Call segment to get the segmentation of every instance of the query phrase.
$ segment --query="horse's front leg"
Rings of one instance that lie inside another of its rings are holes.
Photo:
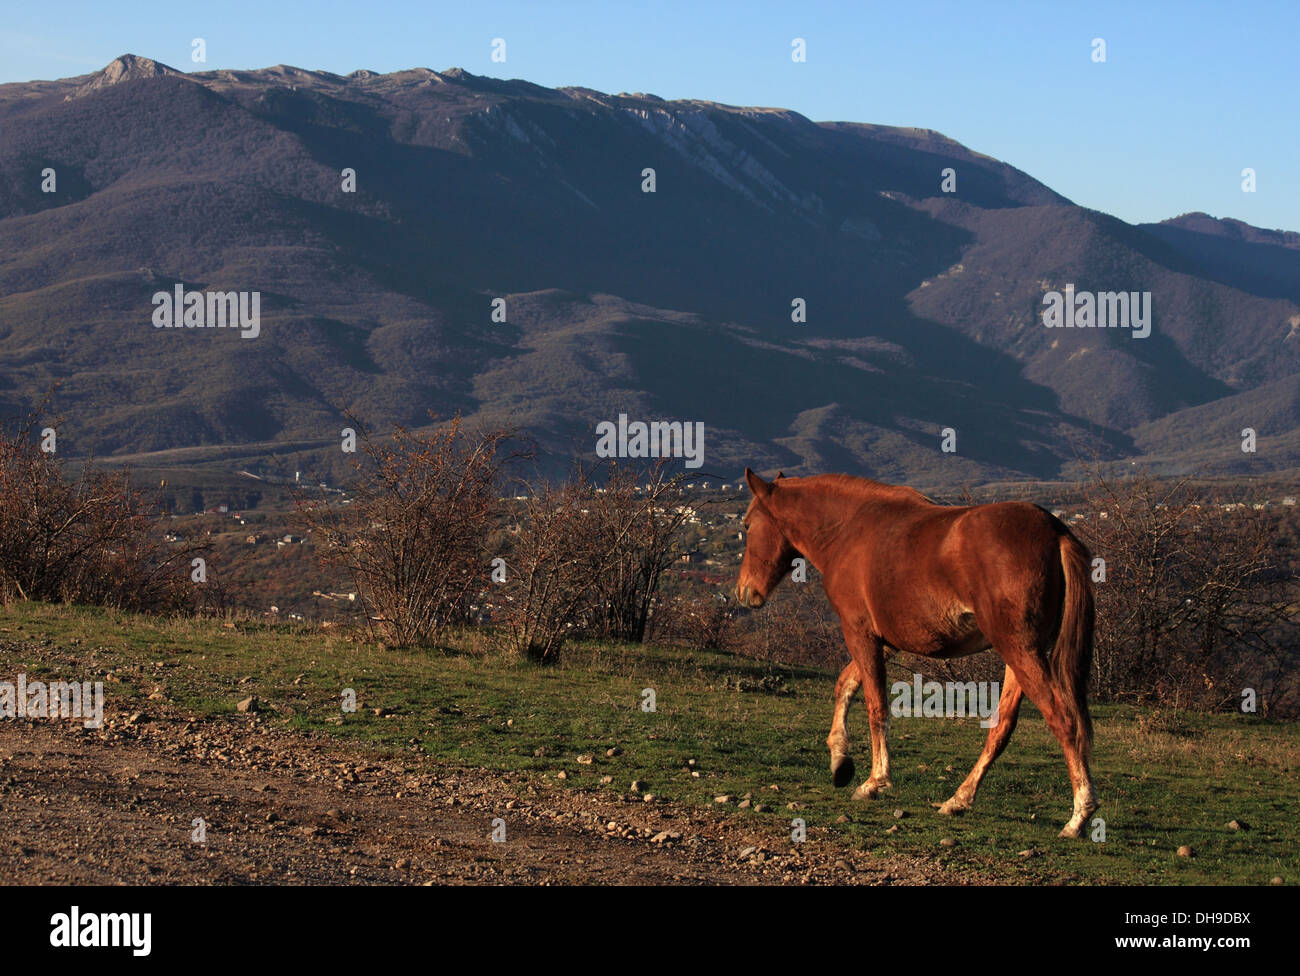
[[[849,753],[849,742],[846,723],[849,707],[854,695],[862,685],[859,668],[855,660],[850,660],[839,676],[835,690],[835,704],[830,733],[827,742],[831,757],[831,770],[835,787],[843,787],[851,782],[855,774],[855,764]]]
[[[867,800],[875,798],[881,790],[891,786],[888,742],[889,715],[886,691],[883,640],[866,634],[851,634],[846,630],[846,640],[860,671],[868,712],[872,749],[872,774],[853,794],[854,800]]]

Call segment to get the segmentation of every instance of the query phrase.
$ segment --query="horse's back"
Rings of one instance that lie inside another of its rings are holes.
[[[865,571],[860,592],[869,599],[877,625],[894,646],[920,654],[969,653],[987,645],[979,635],[1009,622],[1036,616],[1032,608],[1059,600],[1063,583],[1060,558],[1060,537],[1069,530],[1045,509],[1020,501],[971,506],[945,506],[926,501],[901,504],[883,529],[864,536],[872,541],[859,553]]]
[[[1004,502],[970,506],[946,506],[924,500],[899,504],[896,512],[874,531],[864,532],[863,537],[871,541],[875,556],[893,561],[901,557],[920,572],[948,576],[954,568],[986,572],[991,567],[1012,563],[1035,563],[1048,551],[1055,553],[1061,534],[1068,534],[1068,529],[1044,508],[1025,502]]]

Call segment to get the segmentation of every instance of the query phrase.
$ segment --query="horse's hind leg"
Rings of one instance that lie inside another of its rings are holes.
[[[855,763],[848,753],[849,745],[846,723],[847,715],[852,699],[862,684],[857,663],[851,660],[840,674],[835,691],[835,706],[830,733],[827,740],[831,755],[831,768],[834,786],[841,787],[848,785],[855,775]]]
[[[1063,748],[1070,777],[1074,800],[1072,816],[1058,836],[1065,838],[1078,838],[1083,837],[1088,820],[1099,806],[1092,783],[1086,755],[1079,746],[1080,737],[1076,722],[1070,710],[1062,704],[1048,670],[1045,660],[1032,650],[1027,650],[1013,656],[1003,655],[1024,690],[1042,713],[1047,724]]]
[[[1007,666],[1005,670],[995,723],[990,727],[984,748],[971,772],[952,797],[937,807],[941,814],[960,814],[970,809],[984,775],[1005,748],[1017,724],[1018,714],[1023,695],[1023,691],[1011,667]]]

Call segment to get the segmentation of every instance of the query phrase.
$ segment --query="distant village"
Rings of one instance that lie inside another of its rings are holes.
[[[271,506],[251,512],[238,510],[227,500],[190,514],[172,514],[169,519],[182,524],[165,532],[167,542],[212,541],[214,546],[268,552],[294,550],[292,561],[284,564],[285,554],[268,558],[282,564],[279,572],[259,556],[259,591],[265,595],[264,616],[297,622],[324,621],[357,613],[360,602],[356,591],[348,588],[324,586],[310,544],[310,530],[303,534],[292,531],[295,524],[291,510]],[[744,552],[744,531],[740,521],[749,502],[749,489],[744,483],[701,480],[684,483],[678,491],[695,497],[670,508],[685,517],[683,539],[673,567],[665,581],[665,594],[686,585],[716,588],[720,594],[731,583]],[[1285,495],[1276,499],[1222,504],[1223,511],[1292,508],[1297,504],[1297,496]],[[480,621],[487,622],[502,608],[492,600],[490,586],[479,593],[471,609]],[[1071,526],[1087,520],[1087,513],[1067,507],[1050,508],[1052,514]],[[335,497],[340,506],[352,503],[347,490],[317,481],[315,489]],[[302,485],[300,474],[290,479],[241,471],[239,475],[287,486]],[[503,502],[520,504],[528,500],[526,495],[502,496]],[[518,520],[506,523],[505,532],[519,532]],[[653,490],[652,484],[636,486],[638,495]],[[1102,509],[1097,517],[1107,519],[1108,513]]]

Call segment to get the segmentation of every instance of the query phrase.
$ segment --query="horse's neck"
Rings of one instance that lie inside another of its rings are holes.
[[[780,488],[774,512],[786,536],[799,552],[824,574],[826,561],[831,552],[842,543],[844,530],[853,522],[865,506],[877,501],[867,493],[860,497],[837,486],[812,483]]]

